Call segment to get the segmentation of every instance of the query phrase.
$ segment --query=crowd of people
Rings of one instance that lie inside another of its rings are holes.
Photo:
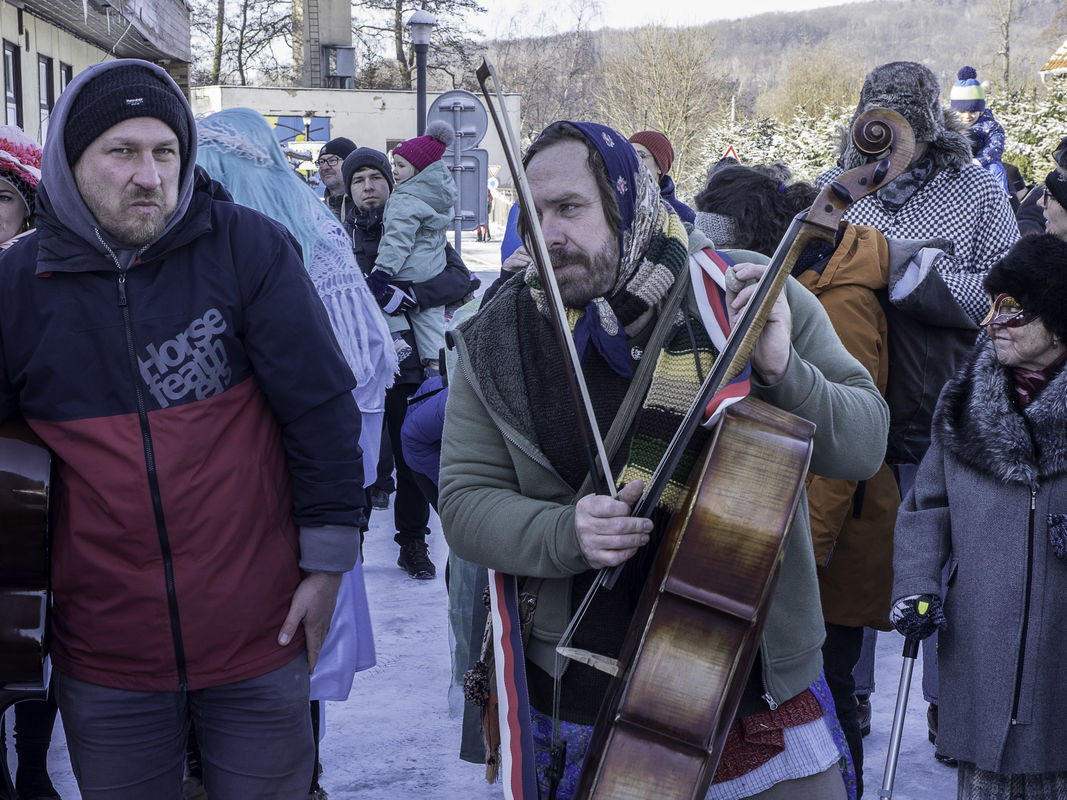
[[[199,120],[165,70],[141,60],[112,60],[82,71],[56,102],[44,148],[17,128],[0,125],[0,418],[21,417],[52,451],[55,469],[51,556],[51,681],[47,695],[15,704],[15,793],[22,800],[59,798],[48,777],[47,751],[57,713],[61,714],[73,769],[85,800],[323,798],[318,749],[326,700],[347,700],[355,673],[376,663],[361,549],[372,513],[391,511],[398,566],[416,581],[437,578],[427,547],[432,507],[448,544],[449,620],[455,639],[453,680],[467,692],[460,758],[501,764],[499,725],[521,728],[541,797],[574,798],[614,678],[596,664],[620,658],[660,543],[692,492],[689,470],[713,444],[718,412],[684,444],[681,463],[646,517],[632,513],[796,215],[809,208],[821,189],[872,159],[847,138],[814,185],[794,180],[787,164],[715,163],[690,207],[676,193],[672,142],[658,130],[625,134],[593,121],[555,121],[537,136],[522,157],[535,208],[507,215],[499,278],[484,290],[446,239],[458,190],[443,156],[455,133],[441,122],[385,153],[339,135],[316,158],[323,198],[293,172],[267,119],[251,109],[226,109]],[[875,632],[893,630],[923,643],[923,688],[933,757],[957,767],[962,800],[1051,800],[1067,796],[1062,636],[1067,634],[1067,418],[1067,135],[1052,155],[1057,166],[1033,188],[1003,158],[1005,142],[972,67],[961,68],[946,100],[935,74],[917,62],[891,62],[867,74],[854,115],[885,107],[903,115],[916,148],[901,175],[850,205],[834,242],[797,258],[757,337],[737,392],[814,424],[810,457],[751,670],[737,677],[737,708],[706,792],[707,799],[858,800],[863,794],[863,737],[870,731]],[[523,658],[492,670],[495,636],[482,597],[491,572],[516,576]],[[569,333],[590,395],[586,420],[576,408],[557,337]],[[492,697],[516,689],[528,713],[496,720]],[[566,316],[560,321],[534,246],[541,235]],[[606,440],[606,464],[591,463],[580,445],[587,424]],[[561,659],[556,646],[580,610],[570,645],[597,658]],[[620,566],[614,588],[596,591],[598,572]]]

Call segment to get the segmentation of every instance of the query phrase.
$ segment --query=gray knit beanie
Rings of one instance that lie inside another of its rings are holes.
[[[394,178],[390,164],[385,154],[368,147],[361,147],[352,151],[345,159],[342,166],[342,173],[344,184],[345,193],[351,200],[351,179],[356,170],[367,167],[374,168],[382,174],[388,183],[391,193],[394,188]]]

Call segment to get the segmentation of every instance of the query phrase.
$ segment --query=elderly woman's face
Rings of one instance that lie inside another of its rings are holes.
[[[1042,208],[1045,220],[1045,232],[1056,236],[1067,241],[1067,211],[1046,188],[1038,202]]]
[[[983,322],[993,343],[998,360],[1005,366],[1030,370],[1041,370],[1057,360],[1067,348],[1066,344],[1051,333],[1040,318],[1026,312],[1011,297],[1001,295],[993,300],[993,308]]]

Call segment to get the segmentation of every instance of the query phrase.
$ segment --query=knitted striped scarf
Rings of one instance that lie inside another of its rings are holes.
[[[637,478],[648,482],[713,363],[717,352],[701,322],[689,316],[683,307],[675,315],[656,360],[649,389],[631,427],[632,433],[627,460],[618,479],[619,487]],[[654,205],[639,204],[633,231],[647,230],[648,245],[629,268],[624,263],[620,273],[628,276],[608,299],[598,298],[601,325],[615,323],[624,327],[651,308],[662,307],[676,280],[688,280],[688,234],[680,217],[656,196]],[[687,479],[709,435],[702,427],[693,437],[656,506],[672,514],[685,499]],[[538,310],[547,317],[548,307],[538,277],[526,275]],[[568,322],[572,330],[584,313],[584,309],[568,309]]]

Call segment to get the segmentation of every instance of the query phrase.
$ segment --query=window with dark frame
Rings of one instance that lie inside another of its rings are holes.
[[[22,105],[21,68],[20,47],[4,39],[3,43],[4,57],[5,118],[7,124],[23,128]]]
[[[38,59],[38,73],[40,108],[40,140],[42,145],[46,138],[50,114],[55,102],[54,83],[54,73],[53,58],[39,54]]]
[[[73,69],[72,65],[60,62],[59,71],[59,90],[61,94],[73,79]]]

